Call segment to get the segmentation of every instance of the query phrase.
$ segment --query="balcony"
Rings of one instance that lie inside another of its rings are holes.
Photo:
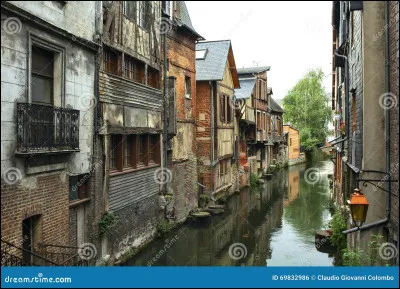
[[[255,124],[255,112],[254,108],[247,105],[243,107],[242,112],[243,114],[241,119],[246,122],[253,124]]]
[[[27,103],[17,103],[17,150],[16,154],[22,155],[36,153],[53,153],[79,151],[79,110],[43,105]]]

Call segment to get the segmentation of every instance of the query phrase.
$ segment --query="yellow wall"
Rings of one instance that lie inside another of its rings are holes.
[[[291,127],[285,125],[283,131],[286,132],[284,133],[289,132],[288,139],[288,143],[289,159],[296,159],[299,157],[300,153],[300,139],[299,132]]]

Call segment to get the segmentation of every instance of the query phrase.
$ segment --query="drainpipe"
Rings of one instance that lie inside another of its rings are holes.
[[[386,215],[388,220],[390,220],[391,214],[391,176],[390,147],[391,149],[390,140],[391,136],[390,127],[390,109],[385,109],[385,119],[386,141],[386,172],[388,172],[388,180],[386,186],[388,192],[386,196]],[[389,8],[388,1],[385,1],[385,22],[387,28],[385,31],[385,90],[386,94],[385,97],[388,102],[390,97],[389,92],[390,94],[389,77],[390,70],[389,57]],[[389,241],[389,230],[387,233],[387,241]]]
[[[164,157],[163,164],[165,170],[166,170],[168,166],[168,161],[167,157],[168,151],[168,130],[167,103],[167,68],[168,64],[167,51],[167,33],[164,33],[163,41],[164,59],[164,67],[163,71],[164,75],[164,117],[163,138],[164,139],[163,146]],[[164,193],[168,193],[168,182],[164,182],[166,183],[163,186]]]
[[[214,146],[214,108],[213,104],[214,92],[214,84],[212,81],[209,82],[210,86],[210,196],[211,200],[214,200],[213,196],[214,194],[213,178],[213,174]]]

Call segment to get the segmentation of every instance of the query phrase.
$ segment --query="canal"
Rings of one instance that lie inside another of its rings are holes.
[[[328,175],[333,172],[333,165],[331,161],[323,161],[309,164],[305,164],[283,169],[273,175],[272,179],[267,181],[255,189],[246,188],[226,201],[224,214],[212,217],[205,221],[189,221],[183,226],[154,241],[132,259],[125,264],[129,266],[243,266],[334,266],[334,255],[317,251],[315,244],[315,231],[327,228],[327,223],[331,217],[329,210],[330,192]]]

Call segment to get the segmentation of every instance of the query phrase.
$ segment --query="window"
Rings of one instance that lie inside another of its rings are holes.
[[[54,62],[54,54],[51,52],[35,46],[32,46],[32,70],[31,75],[32,79],[31,84],[31,92],[32,102],[44,104],[53,104],[53,84],[54,74],[53,70]]]
[[[267,113],[263,112],[262,117],[262,130],[265,131],[266,129],[266,121],[267,119],[266,114]]]
[[[158,89],[160,88],[159,83],[159,71],[153,68],[149,67],[148,68],[148,78],[147,82],[148,86]]]
[[[75,201],[89,198],[89,185],[88,187],[89,174],[81,174],[83,175],[70,176],[69,179],[69,200],[71,201]]]
[[[277,126],[278,136],[281,136],[282,130],[281,123],[281,119],[279,119],[277,120],[277,124],[278,128]]]
[[[147,29],[148,20],[148,16],[150,11],[149,7],[150,3],[150,1],[123,1],[123,14],[132,21],[133,21],[138,25],[143,28]]]
[[[230,97],[226,95],[220,95],[220,119],[222,123],[230,123],[232,120],[232,108],[230,104]]]
[[[257,130],[261,130],[262,129],[261,118],[261,112],[259,111],[257,111]]]
[[[292,146],[293,145],[292,140],[292,138],[290,138],[290,144],[288,145]]]
[[[128,135],[124,136],[120,135],[114,135],[111,137],[110,156],[110,169],[111,173],[122,172],[120,171],[129,170],[146,167],[150,165],[156,165],[160,164],[160,138],[158,134],[156,135],[142,134],[144,135]]]
[[[196,60],[200,60],[205,59],[207,53],[207,49],[202,49],[204,50],[196,50]]]
[[[228,159],[224,160],[221,160],[220,163],[220,176],[222,177],[228,174]]]
[[[118,66],[118,60],[119,56],[118,53],[109,48],[105,47],[103,51],[103,70],[110,73],[117,75],[120,75],[120,72]]]
[[[130,56],[125,54],[124,57],[124,77],[125,77],[139,83],[144,83],[145,68],[145,64],[141,61],[137,60]]]
[[[268,134],[271,134],[272,126],[271,116],[269,114],[268,116]]]
[[[174,1],[162,1],[162,7],[163,13],[171,18],[172,18],[173,14],[173,12],[174,8],[173,10]]]
[[[191,98],[191,78],[187,76],[185,76],[185,97],[187,98]]]

